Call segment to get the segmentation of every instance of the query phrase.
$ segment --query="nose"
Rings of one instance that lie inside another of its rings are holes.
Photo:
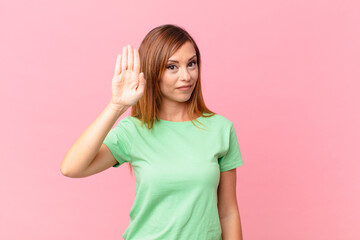
[[[188,71],[185,69],[186,70],[182,70],[181,77],[182,81],[183,80],[189,81],[191,78],[191,77]]]

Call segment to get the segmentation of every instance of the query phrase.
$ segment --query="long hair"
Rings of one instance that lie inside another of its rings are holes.
[[[162,99],[162,95],[159,84],[161,77],[166,69],[168,59],[186,42],[190,41],[195,49],[197,57],[198,73],[198,78],[194,89],[190,98],[187,102],[188,115],[192,123],[197,127],[194,123],[193,119],[195,114],[204,117],[210,117],[216,114],[206,107],[203,97],[201,87],[201,58],[199,49],[195,41],[186,30],[176,25],[170,24],[165,24],[152,29],[144,38],[139,48],[140,62],[140,72],[143,72],[146,80],[146,85],[143,96],[139,99],[137,103],[131,107],[131,116],[141,120],[142,124],[146,124],[148,129],[153,128],[154,122],[159,120],[159,111]],[[131,164],[129,164],[131,173],[132,168]]]

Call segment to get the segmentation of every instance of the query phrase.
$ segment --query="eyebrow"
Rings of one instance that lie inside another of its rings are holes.
[[[175,60],[170,60],[170,59],[167,61],[172,62],[179,63],[179,62]],[[189,61],[195,57],[196,57],[196,53],[195,55],[191,57],[188,61]]]

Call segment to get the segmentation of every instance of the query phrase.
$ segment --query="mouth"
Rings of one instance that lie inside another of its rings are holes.
[[[176,89],[183,90],[187,90],[191,89],[192,85],[189,85],[182,87]]]

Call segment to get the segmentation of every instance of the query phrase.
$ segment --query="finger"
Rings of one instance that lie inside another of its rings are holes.
[[[121,54],[118,54],[117,57],[115,69],[115,71],[114,75],[120,75],[121,71]]]
[[[146,79],[144,78],[144,74],[142,71],[139,75],[140,77],[137,88],[137,90],[143,91],[146,85]]]
[[[128,48],[128,69],[133,70],[134,61],[133,52],[133,48],[129,43]]]
[[[126,71],[127,67],[127,54],[128,56],[127,51],[127,47],[123,47],[122,56],[122,71]]]
[[[137,49],[134,49],[134,71],[137,73],[141,72],[140,71],[140,58],[139,53]]]
[[[140,76],[140,82],[143,86],[146,82],[145,77],[144,78],[144,74],[142,71],[140,74],[141,78]]]

